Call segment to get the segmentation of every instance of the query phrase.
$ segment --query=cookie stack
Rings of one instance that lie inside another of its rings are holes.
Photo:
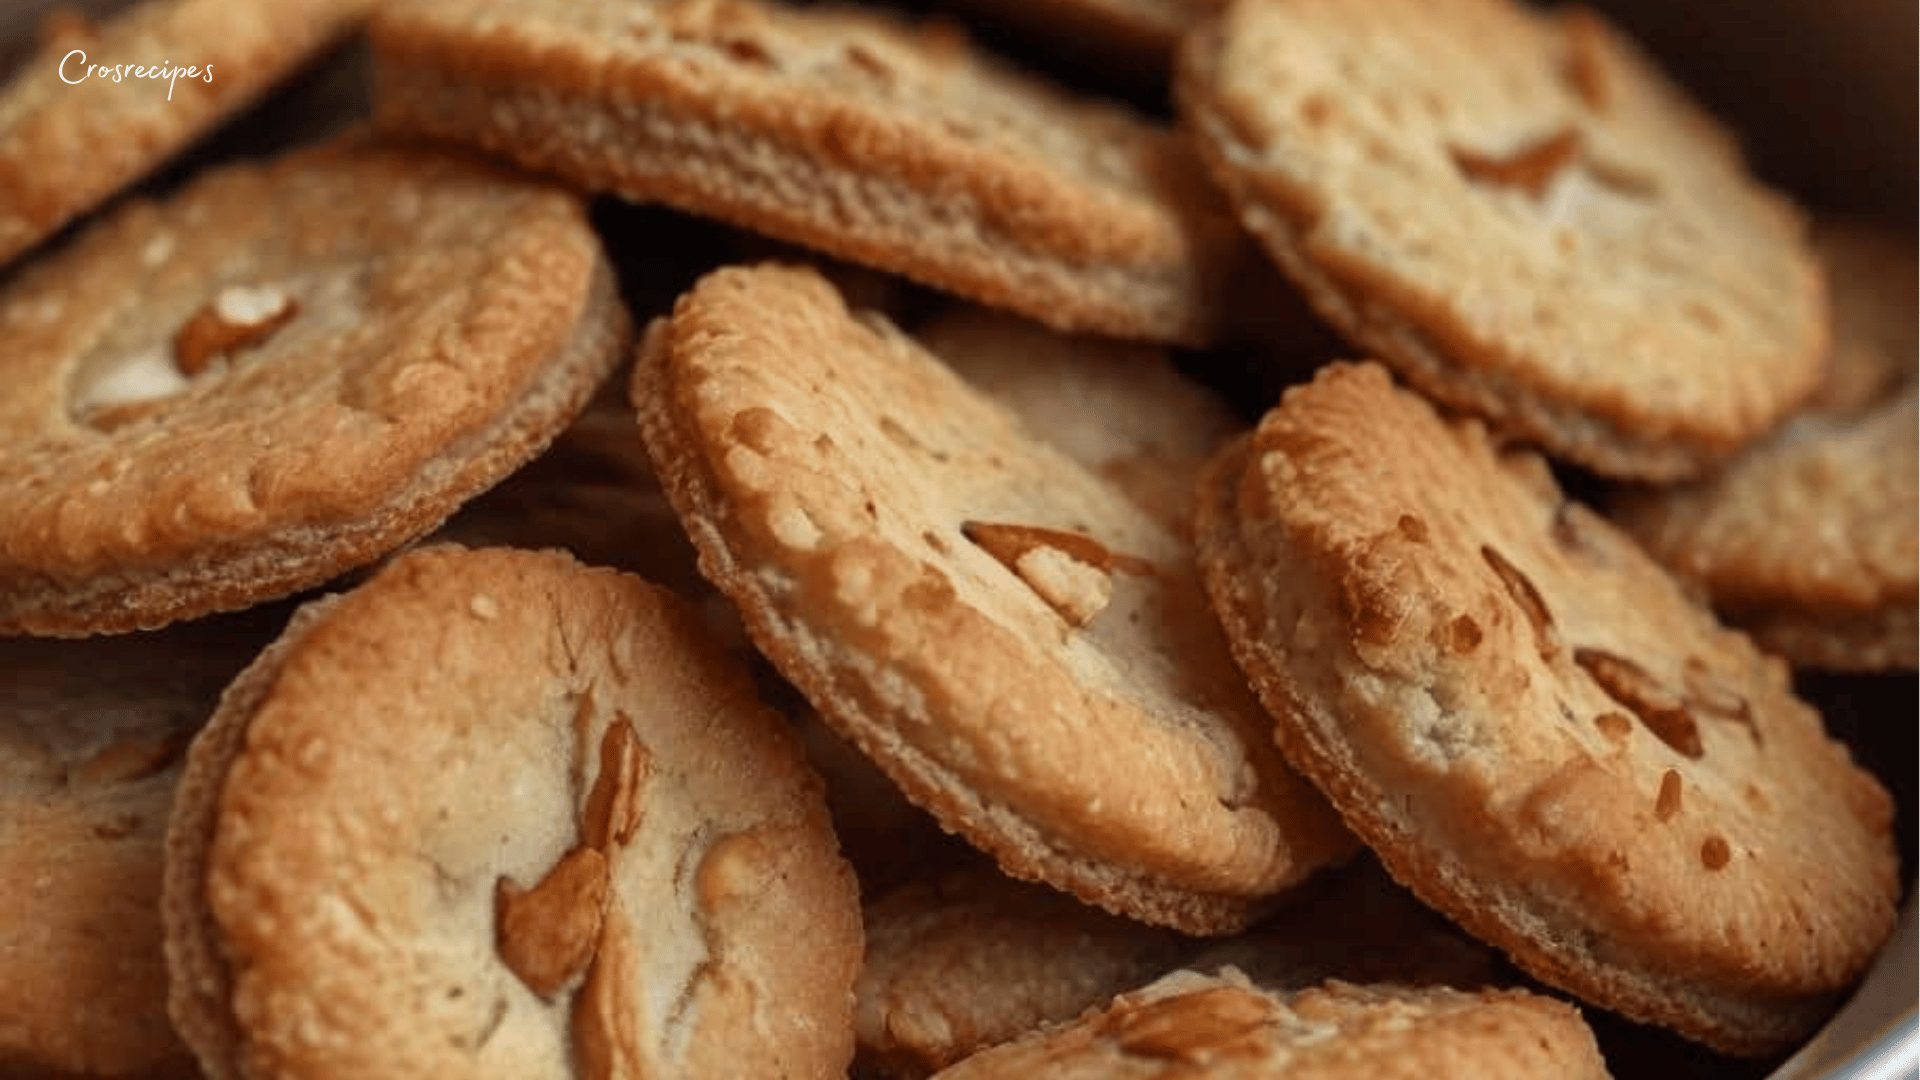
[[[0,1068],[47,1076],[949,1076],[1605,1075],[1646,1052],[1675,1072],[1753,1077],[1819,1028],[1886,944],[1902,889],[1893,797],[1912,777],[1874,738],[1832,731],[1802,690],[1821,679],[1911,697],[1919,600],[1913,240],[1881,224],[1819,220],[1750,176],[1732,137],[1601,17],[1498,0],[1063,4],[926,13],[746,0],[310,0],[145,0],[102,22],[54,16],[0,98],[0,733],[0,959]],[[1167,116],[1076,89],[1050,59],[1078,34],[1109,49],[1136,95],[1166,90]],[[336,132],[265,159],[190,141],[249,107],[253,125]],[[99,68],[161,59],[213,67],[178,98]],[[1010,31],[1033,71],[974,42]],[[344,40],[318,78],[267,91]]]

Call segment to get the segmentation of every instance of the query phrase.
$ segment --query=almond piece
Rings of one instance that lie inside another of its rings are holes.
[[[609,894],[608,865],[602,853],[590,847],[574,847],[530,891],[522,888],[505,875],[495,885],[496,948],[503,962],[536,996],[549,1001],[587,969],[597,950]]]

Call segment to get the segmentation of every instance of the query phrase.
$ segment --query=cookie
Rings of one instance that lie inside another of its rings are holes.
[[[629,328],[609,268],[575,194],[435,151],[385,147],[355,135],[265,165],[237,164],[203,176],[166,204],[132,203],[0,288],[0,383],[0,593],[0,633],[79,635],[150,627],[287,594],[369,561],[440,524],[460,504],[536,454],[572,417],[623,352]]]
[[[1852,671],[1915,670],[1920,664],[1920,410],[1913,383],[1890,401],[1858,417],[1818,413],[1794,421],[1709,481],[1632,497],[1616,509],[1623,526],[1662,562],[1699,587],[1728,621],[1748,631],[1763,646],[1799,666]]]
[[[1114,1001],[1109,1009],[976,1055],[939,1074],[940,1080],[980,1080],[1044,1075],[1057,1080],[1171,1080],[1204,1077],[1208,1080],[1415,1080],[1438,1075],[1535,1080],[1540,1077],[1592,1080],[1609,1076],[1591,1032],[1575,1009],[1557,1000],[1519,990],[1466,993],[1449,989],[1357,985],[1339,982],[1286,995],[1268,992],[1229,967],[1216,976],[1181,970]]]
[[[211,1078],[489,1076],[840,1077],[852,1053],[850,995],[862,948],[853,875],[838,857],[818,784],[784,722],[755,699],[749,681],[672,595],[631,575],[582,567],[564,554],[445,546],[409,552],[356,591],[304,607],[287,633],[234,682],[192,749],[169,830],[164,902],[173,1019]]]
[[[1054,890],[1011,880],[982,865],[964,866],[905,885],[866,904],[867,958],[857,989],[857,1062],[875,1072],[917,1080],[983,1050],[1107,1005],[1115,996],[1184,966],[1207,972],[1233,966],[1270,991],[1301,991],[1329,979],[1475,989],[1493,984],[1499,971],[1494,951],[1464,935],[1393,882],[1373,859],[1361,858],[1318,875],[1288,896],[1280,908],[1240,935],[1215,939],[1189,937],[1089,908]]]
[[[987,309],[954,306],[913,329],[913,337],[972,384],[1014,413],[1030,433],[1116,486],[1171,531],[1186,535],[1192,515],[1193,479],[1218,447],[1246,427],[1218,396],[1178,374],[1164,349],[1059,333],[1032,322]]]
[[[1091,908],[1051,888],[1010,880],[989,866],[976,863],[895,889],[866,906],[867,955],[857,987],[856,1031],[859,1064],[883,1075],[917,1080],[991,1046],[1007,1042],[1044,1024],[1065,1021],[1176,968],[1198,948],[1194,939]]]
[[[944,23],[911,27],[875,12],[832,6],[799,8],[758,0],[592,0],[414,0],[382,8],[371,29],[376,56],[375,116],[388,129],[468,143],[628,199],[664,202],[1033,317],[1063,330],[1202,345],[1220,329],[1230,282],[1258,259],[1177,134],[1117,106],[1069,96],[993,61]]]
[[[1597,16],[1580,9],[1543,14],[1513,0],[1402,0],[1360,5],[1331,0],[1243,0],[1187,40],[1176,81],[1178,101],[1212,173],[1265,248],[1330,323],[1432,398],[1607,476],[1676,480],[1719,464],[1781,420],[1817,384],[1828,332],[1823,286],[1797,210],[1748,176],[1731,137]]]
[[[211,713],[222,689],[274,635],[271,612],[252,612],[158,632],[79,642],[0,638],[4,706],[0,704],[0,911],[0,1017],[0,1073],[10,1076],[197,1077],[193,1056],[174,1034],[166,1012],[166,974],[159,909],[165,828],[188,742]]]
[[[1808,408],[1714,477],[1685,486],[1629,493],[1614,506],[1617,518],[1658,560],[1700,588],[1723,617],[1796,665],[1841,670],[1914,670],[1920,663],[1920,428],[1916,426],[1915,374],[1920,351],[1915,299],[1920,283],[1912,239],[1855,228],[1832,228],[1817,234],[1833,287],[1836,334],[1830,372]]]
[[[1206,581],[1241,664],[1272,713],[1286,757],[1323,790],[1398,881],[1540,979],[1600,1005],[1742,1056],[1776,1053],[1804,1037],[1837,1004],[1892,929],[1898,886],[1889,797],[1791,692],[1786,666],[1721,626],[1626,536],[1560,492],[1539,457],[1498,453],[1477,422],[1448,423],[1374,364],[1336,365],[1286,395],[1250,438],[1221,452],[1204,483],[1197,528]]]
[[[355,30],[374,7],[372,0],[278,0],[270,8],[247,0],[146,0],[97,25],[76,14],[46,22],[39,50],[0,90],[0,258],[2,266],[151,171],[260,96],[275,83]],[[145,74],[156,68],[179,73],[165,77]]]
[[[1043,880],[1109,910],[1198,933],[1234,930],[1307,872],[1350,854],[1353,842],[1317,795],[1283,766],[1204,600],[1189,546],[1107,483],[1035,439],[881,316],[848,310],[828,284],[809,270],[765,266],[723,270],[705,278],[645,338],[631,388],[650,452],[710,579],[735,602],[757,645],[841,733],[877,762],[911,799],[1022,878]]]

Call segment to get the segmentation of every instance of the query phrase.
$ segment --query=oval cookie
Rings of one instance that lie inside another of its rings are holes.
[[[759,703],[743,670],[704,635],[694,614],[664,590],[615,571],[587,569],[560,554],[431,546],[399,558],[354,592],[304,607],[287,633],[234,683],[192,750],[169,832],[164,904],[174,1021],[211,1077],[838,1077],[852,1055],[850,995],[862,948],[855,882],[836,849],[819,787],[786,723]]]
[[[460,504],[536,454],[566,423],[618,359],[628,328],[609,268],[577,195],[457,157],[348,138],[265,165],[235,165],[205,175],[165,204],[133,203],[0,287],[0,383],[0,632],[72,635],[145,628],[286,594],[367,562],[434,527]]]
[[[1337,364],[1287,394],[1251,437],[1220,454],[1204,484],[1198,528],[1207,582],[1241,663],[1274,716],[1286,756],[1318,784],[1399,881],[1541,979],[1602,1005],[1736,1054],[1761,1055],[1789,1048],[1833,1008],[1891,931],[1898,888],[1889,796],[1825,731],[1817,713],[1792,695],[1785,666],[1719,624],[1620,531],[1562,495],[1537,456],[1499,456],[1477,423],[1447,424],[1419,397],[1393,387],[1381,366]]]
[[[1303,991],[1274,993],[1252,984],[1233,968],[1214,975],[1179,970],[1076,1021],[982,1052],[936,1075],[941,1080],[1009,1080],[1043,1075],[1052,1080],[1413,1080],[1436,1076],[1487,1078],[1491,1080],[1601,1080],[1609,1075],[1591,1032],[1575,1009],[1560,1001],[1519,990],[1467,993],[1445,988],[1355,985],[1338,981]]]
[[[1748,176],[1731,137],[1596,16],[1583,10],[1540,13],[1515,0],[1241,0],[1186,42],[1177,86],[1179,102],[1211,169],[1247,225],[1330,324],[1430,396],[1606,475],[1666,480],[1704,472],[1774,425],[1816,385],[1828,333],[1824,293],[1799,212]]]
[[[994,855],[1013,876],[1041,879],[1114,911],[1200,933],[1238,928],[1275,893],[1353,849],[1319,796],[1284,768],[1207,609],[1188,544],[1111,486],[1036,439],[880,316],[848,310],[830,286],[811,271],[766,266],[710,274],[646,335],[632,390],[652,457],[712,580],[738,605],[756,643],[833,724],[948,827]]]
[[[1061,328],[1201,346],[1221,331],[1233,280],[1258,259],[1176,133],[1115,105],[1074,97],[1008,68],[968,45],[950,25],[912,27],[874,10],[828,5],[804,7],[760,0],[524,0],[504,7],[493,0],[413,0],[383,8],[373,25],[376,121],[387,129],[464,142],[631,200],[661,201],[1033,317]]]

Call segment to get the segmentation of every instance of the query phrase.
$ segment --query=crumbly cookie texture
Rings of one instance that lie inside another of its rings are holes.
[[[373,0],[277,0],[269,6],[246,0],[147,0],[98,25],[76,16],[53,24],[55,32],[44,34],[37,54],[0,89],[0,266],[5,264],[148,173],[266,92],[274,83],[356,30],[375,5]],[[86,73],[88,66],[200,68],[200,74],[160,80]]]
[[[571,0],[412,0],[384,8],[375,19],[376,121],[388,129],[466,142],[600,191],[672,205],[893,272],[1066,329],[1202,346],[1221,332],[1233,281],[1260,261],[1180,136],[1119,106],[1074,97],[991,60],[946,23],[911,27],[875,11],[831,6],[800,8],[762,0],[671,0],[661,3]]]
[[[1111,485],[1033,437],[879,315],[848,310],[828,283],[807,270],[764,266],[720,271],[704,279],[644,339],[632,389],[650,451],[711,578],[737,604],[758,646],[834,725],[945,825],[994,855],[1013,876],[1042,879],[1110,910],[1196,932],[1235,930],[1311,870],[1346,857],[1354,846],[1318,795],[1284,767],[1200,591],[1190,545]]]
[[[235,164],[203,175],[167,203],[132,203],[0,288],[0,383],[0,608],[0,632],[76,635],[146,628],[282,596],[374,559],[435,527],[464,501],[532,458],[577,412],[624,351],[630,325],[579,195],[446,153],[387,146],[353,134],[268,164]]]
[[[1635,491],[1617,500],[1614,510],[1621,525],[1672,571],[1697,586],[1723,616],[1796,665],[1839,670],[1914,670],[1920,663],[1920,429],[1916,425],[1916,357],[1920,357],[1916,302],[1920,277],[1913,236],[1847,223],[1821,223],[1814,236],[1830,281],[1835,313],[1835,339],[1828,374],[1805,409],[1714,476],[1680,487]]]
[[[1448,423],[1374,364],[1336,364],[1287,394],[1250,438],[1221,453],[1204,485],[1198,532],[1209,588],[1243,666],[1274,717],[1287,758],[1318,784],[1397,878],[1475,935],[1500,947],[1530,972],[1589,1001],[1737,1054],[1766,1055],[1796,1044],[1833,1008],[1891,932],[1898,887],[1889,796],[1791,691],[1786,666],[1722,626],[1625,535],[1560,493],[1539,457],[1498,452],[1477,422]]]
[[[786,723],[759,702],[738,663],[705,637],[694,614],[664,590],[617,571],[584,568],[562,554],[436,546],[405,554],[353,592],[306,607],[286,634],[234,683],[191,752],[170,827],[164,905],[174,1021],[210,1077],[598,1077],[616,1075],[766,1078],[841,1077],[852,1054],[851,992],[862,948],[853,873],[838,856],[819,785]]]
[[[1068,1080],[1169,1080],[1203,1075],[1211,1080],[1261,1080],[1277,1076],[1307,1080],[1415,1080],[1435,1076],[1467,1076],[1522,1080],[1547,1076],[1599,1080],[1609,1075],[1591,1033],[1576,1009],[1561,1001],[1520,990],[1466,992],[1440,987],[1366,986],[1334,981],[1311,989],[1281,993],[1267,991],[1230,967],[1212,975],[1184,969],[1117,999],[1107,1008],[976,1055],[938,1074],[939,1080],[981,1080],[1042,1075]]]
[[[1397,0],[1359,5],[1333,0],[1240,0],[1185,43],[1176,94],[1210,168],[1248,227],[1330,323],[1432,398],[1608,476],[1668,480],[1705,472],[1775,425],[1817,384],[1828,336],[1825,294],[1799,211],[1748,176],[1732,139],[1621,36],[1584,9],[1542,14],[1515,0]]]

